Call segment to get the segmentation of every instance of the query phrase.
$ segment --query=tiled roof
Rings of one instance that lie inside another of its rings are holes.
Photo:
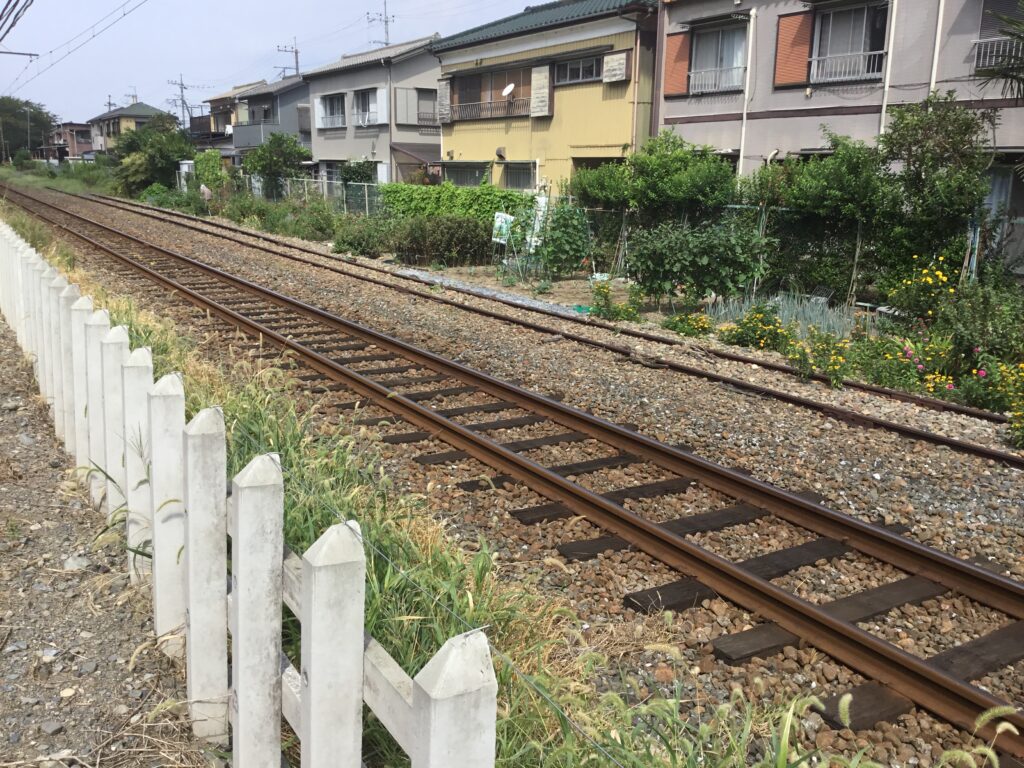
[[[302,74],[294,75],[266,84],[257,86],[238,95],[248,98],[259,96],[274,95],[290,90],[292,88],[303,84],[304,80]]]
[[[437,40],[437,34],[430,36],[391,45],[365,52],[345,55],[340,59],[330,64],[309,71],[303,75],[307,78],[360,67],[370,64],[376,64],[414,52],[418,49],[424,49],[431,43]]]
[[[164,111],[141,102],[137,102],[127,106],[117,108],[101,114],[89,120],[90,123],[105,119],[116,117],[152,117],[162,114],[169,114]]]
[[[209,98],[204,100],[204,103],[227,99],[234,99],[251,90],[266,85],[266,81],[262,79],[260,80],[234,86],[228,91]]]
[[[434,51],[444,51],[476,44],[495,39],[519,35],[543,29],[610,15],[633,9],[656,9],[658,0],[557,0],[542,5],[527,7],[523,12],[440,39],[430,47]]]

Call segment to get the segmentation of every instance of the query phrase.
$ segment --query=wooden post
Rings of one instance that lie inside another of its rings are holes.
[[[154,628],[164,650],[169,656],[180,657],[183,651],[183,639],[180,634],[185,622],[186,592],[184,563],[183,456],[183,432],[185,424],[185,399],[180,373],[171,373],[162,377],[154,386],[149,396],[151,455],[150,483],[153,514],[153,582]]]
[[[101,344],[109,329],[109,313],[102,309],[94,312],[85,323],[87,368],[87,410],[89,426],[89,451],[87,467],[89,472],[89,485],[93,502],[98,507],[102,500],[106,485],[104,473],[106,461],[105,454],[104,399]]]
[[[301,672],[302,688],[301,744],[303,768],[359,768],[361,764],[365,567],[365,557],[357,522],[332,525],[302,556]]]
[[[414,743],[414,751],[410,755],[412,768],[488,768],[494,765],[496,738],[496,700],[497,686],[485,633],[473,631],[449,639],[414,679],[413,706],[420,715],[422,725]]]
[[[76,456],[76,434],[74,396],[73,344],[72,339],[72,306],[81,297],[78,285],[70,284],[60,293],[59,300],[60,315],[59,320],[62,364],[61,369],[62,378],[61,389],[63,428],[63,436],[66,452],[72,456]]]
[[[233,765],[248,768],[280,768],[281,681],[280,672],[283,550],[283,484],[280,466],[275,456],[263,455],[255,458],[233,479],[231,504],[232,558],[232,599],[231,603],[232,649]]]
[[[187,690],[193,731],[196,736],[225,746],[228,741],[228,710],[229,690],[227,644],[227,574],[226,541],[227,531],[225,481],[227,473],[224,417],[219,408],[208,408],[199,412],[185,428],[184,443],[185,472],[184,497],[186,528],[185,564],[187,577],[186,645],[187,661]]]
[[[75,461],[79,474],[79,481],[84,483],[84,473],[88,470],[90,444],[89,433],[89,423],[87,410],[88,390],[86,340],[86,323],[93,313],[93,303],[91,297],[83,296],[73,303],[71,309],[71,336],[72,350],[71,365],[74,389],[73,393],[75,444]]]
[[[59,439],[63,440],[64,419],[63,404],[63,344],[60,332],[60,294],[68,285],[66,279],[58,273],[54,279],[47,285],[47,306],[46,310],[49,317],[50,334],[49,345],[49,360],[51,395],[53,406],[53,421],[55,433]]]
[[[136,583],[151,570],[151,559],[143,554],[147,548],[152,555],[152,532],[153,522],[152,495],[149,479],[151,453],[148,398],[154,384],[151,352],[147,346],[133,350],[122,368],[122,381],[124,407],[126,530],[129,575],[132,583]]]
[[[125,326],[118,326],[111,329],[101,341],[101,363],[105,404],[104,413],[104,437],[106,480],[106,494],[108,522],[112,522],[124,514],[126,480],[124,456],[125,452],[124,397],[122,374],[122,367],[128,358],[130,345],[128,330]]]

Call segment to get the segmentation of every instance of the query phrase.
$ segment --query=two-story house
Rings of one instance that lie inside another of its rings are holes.
[[[169,113],[141,102],[135,102],[127,106],[116,108],[88,120],[91,132],[92,150],[109,152],[115,149],[119,137],[122,133],[140,128],[158,115],[167,115],[173,118]]]
[[[82,159],[82,155],[92,151],[92,138],[89,123],[82,123],[64,122],[53,127],[48,135],[46,143],[39,147],[36,153],[39,159],[62,161],[67,159],[76,160]]]
[[[232,132],[235,124],[248,122],[247,105],[243,98],[245,93],[257,87],[266,85],[266,80],[260,80],[234,86],[229,90],[203,101],[209,106],[209,129],[212,134],[228,134]]]
[[[561,181],[569,178],[574,167],[589,166],[620,159],[637,148],[650,136],[656,33],[656,0],[562,0],[529,7],[522,12],[443,39],[431,46],[441,63],[442,78],[439,89],[444,177],[458,184],[476,184],[487,175],[495,185],[528,190],[545,185],[556,195]]]
[[[440,131],[437,118],[437,85],[440,69],[428,46],[438,38],[432,36],[345,56],[333,63],[307,72],[304,76],[309,85],[309,100],[311,111],[313,156],[322,177],[332,180],[343,163],[369,161],[376,162],[378,181],[405,181],[414,170],[436,165],[440,158]]]
[[[256,86],[240,95],[238,99],[246,105],[246,119],[235,123],[233,130],[233,147],[242,154],[262,144],[274,133],[290,134],[308,149],[312,149],[309,98],[309,85],[301,75],[294,75],[266,84]]]
[[[696,144],[710,145],[735,158],[741,172],[749,172],[765,161],[819,152],[826,146],[821,127],[871,143],[884,130],[892,107],[923,100],[930,91],[956,90],[958,99],[969,106],[1001,108],[1001,121],[995,136],[996,148],[1010,154],[1024,150],[1024,106],[1002,97],[1000,84],[983,85],[985,67],[1007,51],[995,12],[1016,13],[1016,0],[695,0],[666,2],[659,9],[659,32],[664,42],[658,70],[660,122]]]

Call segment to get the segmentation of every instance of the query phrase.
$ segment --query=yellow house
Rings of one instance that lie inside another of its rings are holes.
[[[114,109],[95,117],[88,121],[91,133],[92,149],[96,151],[104,151],[109,152],[114,150],[121,134],[140,128],[158,115],[167,115],[173,117],[164,111],[144,103],[136,101],[127,106]]]
[[[442,130],[442,166],[445,178],[461,185],[477,184],[487,175],[498,186],[521,189],[547,188],[554,195],[575,169],[622,158],[639,147],[651,134],[656,12],[656,0],[562,0],[528,8],[521,13],[439,40],[431,48],[442,64],[437,101]]]

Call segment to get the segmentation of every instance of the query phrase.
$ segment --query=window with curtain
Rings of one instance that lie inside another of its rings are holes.
[[[368,125],[377,123],[377,94],[376,89],[367,89],[354,92],[354,121],[356,125]]]
[[[690,93],[700,93],[735,90],[741,89],[746,63],[746,25],[718,28],[696,32],[693,39],[693,53],[690,72]]]
[[[332,94],[324,96],[320,99],[320,111],[318,127],[323,128],[339,128],[345,126],[345,94]]]
[[[886,29],[888,6],[875,4],[851,7],[819,12],[817,18],[814,55],[812,61],[812,81],[819,82],[863,79],[881,76],[886,44]]]

